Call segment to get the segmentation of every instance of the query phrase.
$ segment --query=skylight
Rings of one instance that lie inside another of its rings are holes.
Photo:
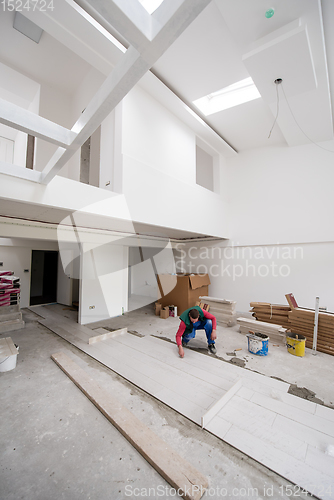
[[[148,13],[151,14],[160,6],[163,1],[164,0],[139,0],[139,1]]]
[[[207,116],[212,114],[244,103],[261,97],[261,96],[254,83],[251,77],[249,77],[236,83],[194,101],[193,102],[194,105]]]

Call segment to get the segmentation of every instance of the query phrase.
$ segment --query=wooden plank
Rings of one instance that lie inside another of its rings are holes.
[[[117,330],[102,334],[89,338],[88,343],[91,344],[105,340],[109,338],[113,338],[113,337],[127,333],[127,328],[123,328]]]
[[[288,312],[292,310],[291,309],[289,306],[272,304],[261,303],[257,303],[251,302],[249,307],[253,307],[255,309],[266,309],[279,310]],[[254,304],[256,305],[251,305]]]
[[[257,327],[262,329],[265,328],[272,332],[281,331],[282,328],[281,325],[277,324],[261,322],[258,321],[250,318],[239,317],[238,319],[237,317],[237,323],[243,326],[250,326]]]
[[[147,427],[128,410],[124,407],[106,391],[99,387],[97,383],[82,369],[62,352],[50,356],[55,362],[93,403],[103,414],[124,436],[137,450],[161,475],[167,482],[179,492],[184,499],[191,500],[200,500],[208,486],[208,480],[201,473]]]
[[[0,339],[0,357],[7,357],[18,354],[18,351],[13,342],[11,338],[12,337],[8,337]]]

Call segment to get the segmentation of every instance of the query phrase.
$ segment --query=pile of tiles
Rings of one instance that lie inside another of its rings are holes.
[[[15,305],[19,304],[20,292],[20,278],[16,277],[12,271],[0,271],[0,306],[8,306]]]
[[[259,321],[270,323],[281,326],[286,328],[290,328],[289,317],[289,313],[291,310],[290,306],[282,305],[278,305],[269,303],[261,302],[251,302],[250,304],[252,316],[256,318]]]
[[[281,343],[286,343],[286,329],[279,325],[264,322],[249,318],[239,317],[236,322],[240,325],[239,331],[243,334],[247,334],[251,332],[255,332],[260,333],[267,335],[272,342]]]
[[[209,312],[215,316],[217,320],[217,323],[223,326],[230,327],[236,325],[236,302],[234,301],[223,299],[205,296],[199,297],[201,303],[205,304],[210,305]]]

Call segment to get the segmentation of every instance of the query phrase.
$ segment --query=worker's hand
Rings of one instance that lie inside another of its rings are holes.
[[[211,340],[214,340],[212,341],[216,340],[217,336],[216,334],[216,330],[212,330],[211,336]]]
[[[184,350],[181,344],[180,346],[179,344],[178,348],[179,352],[179,355],[182,359],[184,356]]]

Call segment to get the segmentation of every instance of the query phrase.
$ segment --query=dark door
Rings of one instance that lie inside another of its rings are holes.
[[[58,251],[53,251],[33,250],[32,253],[31,278],[30,301],[30,305],[36,305],[56,302],[57,298],[57,277],[58,255]]]

